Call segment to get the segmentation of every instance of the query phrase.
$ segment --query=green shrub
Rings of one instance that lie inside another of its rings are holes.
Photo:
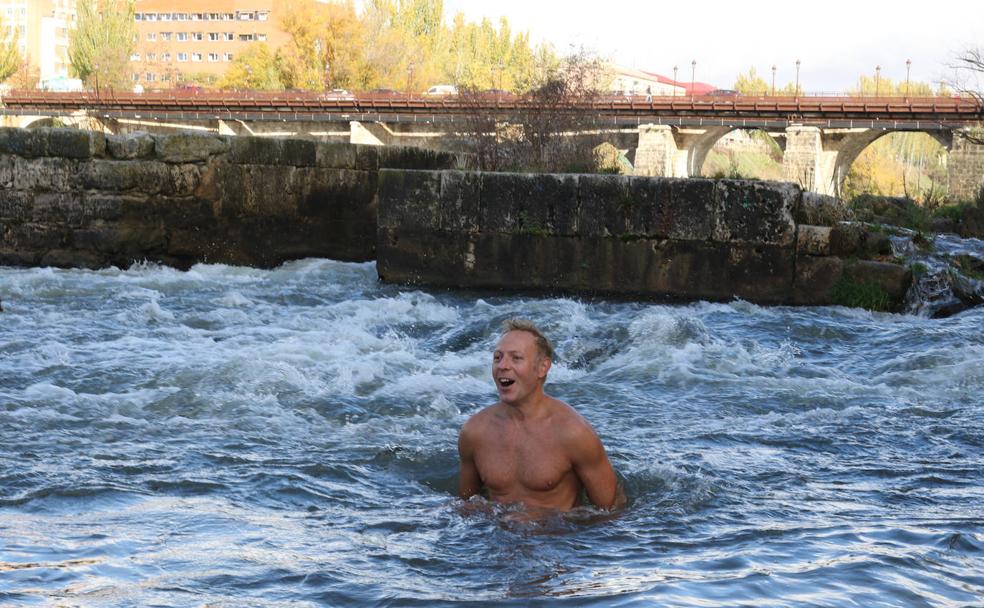
[[[856,281],[843,277],[834,284],[831,290],[831,297],[835,304],[857,308],[862,308],[873,311],[882,312],[891,312],[894,308],[893,303],[888,293],[877,283],[866,281]]]

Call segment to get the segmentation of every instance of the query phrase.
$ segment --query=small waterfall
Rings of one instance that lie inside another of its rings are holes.
[[[967,309],[984,304],[984,241],[974,238],[962,239],[954,234],[940,234],[930,237],[908,230],[899,229],[898,235],[892,237],[893,254],[908,260],[913,269],[914,279],[907,295],[905,309],[907,313],[934,318],[948,317]]]

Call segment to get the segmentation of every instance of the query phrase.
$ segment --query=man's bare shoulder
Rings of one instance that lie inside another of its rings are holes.
[[[470,434],[478,432],[485,428],[496,423],[498,419],[502,416],[501,412],[502,404],[498,403],[486,407],[472,415],[469,418],[462,427],[461,434]]]
[[[571,406],[564,402],[557,399],[551,398],[552,404],[552,425],[564,443],[571,446],[582,445],[586,442],[597,441],[597,435],[588,421]]]

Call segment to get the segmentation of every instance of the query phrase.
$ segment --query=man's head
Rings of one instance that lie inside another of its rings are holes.
[[[503,324],[504,333],[500,339],[493,354],[492,374],[501,400],[507,404],[522,404],[531,396],[541,391],[554,356],[554,350],[549,341],[533,323],[525,320],[511,319]]]

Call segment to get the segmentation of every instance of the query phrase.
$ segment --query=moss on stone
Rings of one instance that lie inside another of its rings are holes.
[[[894,308],[892,299],[887,291],[876,283],[868,281],[858,281],[842,276],[833,286],[831,290],[832,301],[836,304],[849,307],[862,308],[873,311],[882,312],[891,312]]]

